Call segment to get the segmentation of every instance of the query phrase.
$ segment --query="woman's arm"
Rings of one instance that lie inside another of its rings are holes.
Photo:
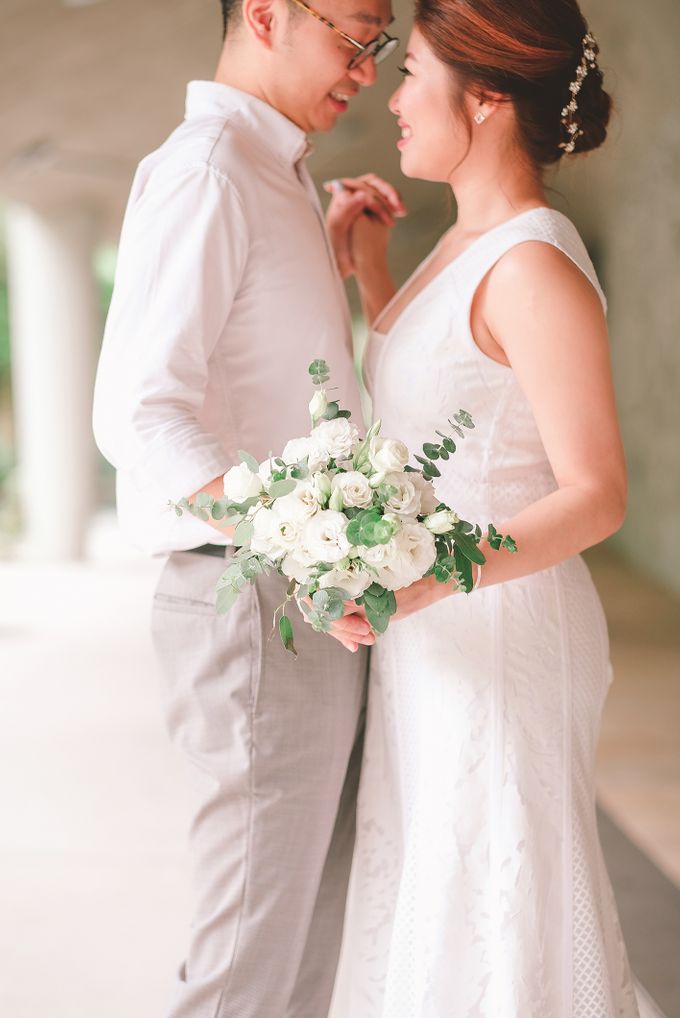
[[[397,290],[387,267],[387,250],[390,233],[396,218],[404,217],[407,213],[398,192],[385,181],[373,174],[367,174],[361,177],[328,182],[324,186],[333,196],[326,215],[327,225],[341,275],[345,278],[355,274],[366,319],[370,325],[394,295]]]
[[[482,570],[480,586],[490,586],[546,569],[605,539],[621,526],[625,512],[627,489],[625,461],[617,419],[606,324],[599,297],[581,270],[557,249],[540,242],[528,242],[513,249],[499,261],[481,286],[474,306],[499,353],[498,359],[507,359],[532,408],[546,453],[558,484],[558,490],[532,504],[510,519],[493,521],[501,531],[513,534],[519,549],[515,555],[481,546],[488,559]],[[428,579],[396,594],[401,617],[451,592]]]

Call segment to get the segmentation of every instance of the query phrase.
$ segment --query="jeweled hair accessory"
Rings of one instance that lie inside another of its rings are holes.
[[[580,128],[577,116],[578,106],[577,97],[580,91],[584,80],[590,70],[595,70],[597,66],[596,60],[598,47],[594,37],[589,31],[583,38],[582,43],[583,51],[581,60],[576,70],[576,78],[569,84],[570,100],[561,112],[561,122],[567,135],[567,140],[560,143],[559,148],[563,149],[566,155],[574,151],[577,138],[583,135],[584,131]]]

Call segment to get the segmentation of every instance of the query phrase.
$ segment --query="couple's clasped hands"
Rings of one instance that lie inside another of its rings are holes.
[[[389,235],[396,219],[407,215],[407,210],[398,191],[390,184],[375,174],[370,173],[355,177],[345,177],[323,183],[324,189],[333,196],[326,213],[327,226],[340,274],[344,280],[357,272],[363,264],[383,260],[386,254]]]

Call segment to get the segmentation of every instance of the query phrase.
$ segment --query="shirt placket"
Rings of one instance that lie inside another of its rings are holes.
[[[315,212],[322,234],[332,271],[338,287],[341,292],[342,304],[348,329],[351,331],[351,320],[343,281],[339,272],[334,252],[332,248],[326,227],[323,211],[317,191],[303,158],[295,162],[296,173],[308,196]]]

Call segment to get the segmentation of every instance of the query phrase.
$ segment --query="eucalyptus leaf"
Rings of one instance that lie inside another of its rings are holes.
[[[248,543],[252,538],[254,531],[253,523],[249,520],[242,520],[235,529],[233,540],[234,544],[238,546],[242,546]]]
[[[240,591],[236,590],[232,587],[225,587],[221,589],[218,589],[216,599],[216,609],[219,614],[224,614],[234,605],[239,595]]]
[[[297,485],[295,479],[290,478],[274,481],[269,487],[269,493],[272,498],[277,498],[282,497],[293,492]]]
[[[252,473],[258,474],[259,470],[259,462],[250,454],[243,450],[239,450],[238,454],[242,462],[244,462]]]

